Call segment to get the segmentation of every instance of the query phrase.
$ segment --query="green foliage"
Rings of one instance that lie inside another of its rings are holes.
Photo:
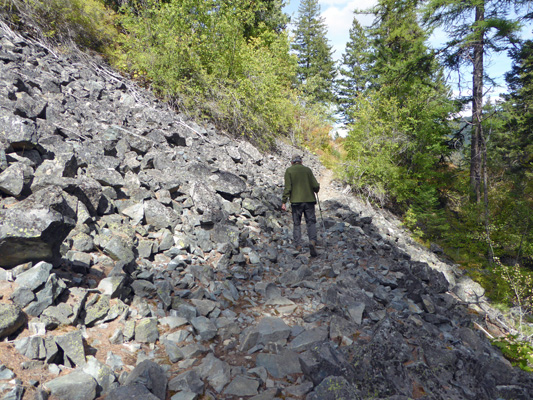
[[[503,264],[498,258],[495,258],[498,273],[508,285],[510,290],[510,295],[512,302],[520,308],[520,312],[529,312],[533,311],[533,272],[522,269],[518,263],[511,266]]]
[[[350,31],[350,39],[342,56],[342,61],[339,70],[340,77],[336,82],[337,99],[339,110],[342,114],[342,118],[345,123],[350,123],[354,122],[354,116],[357,115],[357,97],[361,95],[370,83],[369,71],[370,67],[370,61],[369,42],[365,31],[359,23],[357,19],[354,17]]]
[[[499,348],[507,359],[511,362],[513,366],[519,366],[523,371],[533,372],[533,348],[529,342],[523,341],[518,339],[517,336],[510,335],[503,338],[499,338],[492,341],[492,344]]]
[[[296,52],[298,59],[298,65],[297,74],[299,83],[302,91],[311,102],[330,102],[334,100],[333,87],[334,76],[336,72],[332,55],[332,48],[328,43],[326,36],[326,27],[323,19],[320,15],[320,7],[317,0],[302,0],[298,9],[298,14],[294,33],[295,37],[292,47]]]
[[[105,7],[104,2],[100,0],[31,0],[27,1],[17,0],[0,0],[0,8],[9,13],[13,21],[26,27],[31,26],[44,36],[54,40],[58,43],[67,44],[71,41],[82,47],[104,52],[110,52],[119,34],[115,26],[116,14]]]
[[[120,66],[146,78],[163,97],[174,102],[183,110],[198,117],[207,117],[214,121],[219,127],[237,135],[245,135],[261,146],[268,147],[275,135],[288,133],[293,128],[293,117],[300,107],[296,92],[291,88],[295,78],[296,59],[289,55],[288,36],[283,32],[279,33],[257,19],[265,2],[258,2],[254,9],[248,1],[207,1],[199,2],[195,0],[171,1],[146,0],[123,10],[122,25],[128,34],[124,38],[125,55],[116,61]]]

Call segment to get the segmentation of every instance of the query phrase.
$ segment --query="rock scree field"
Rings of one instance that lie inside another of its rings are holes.
[[[360,399],[525,400],[533,398],[533,376],[511,365],[487,339],[511,332],[501,314],[491,308],[481,287],[462,274],[458,268],[413,242],[394,217],[359,201],[334,180],[314,156],[278,140],[272,153],[261,153],[251,143],[234,138],[176,112],[98,60],[81,54],[66,56],[0,24],[0,395],[2,400],[36,399],[86,400],[305,399],[309,400]],[[315,259],[291,247],[291,215],[280,211],[284,170],[295,153],[304,154],[304,162],[321,178],[318,255]]]

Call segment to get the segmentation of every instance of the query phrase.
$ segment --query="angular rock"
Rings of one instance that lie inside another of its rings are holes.
[[[132,385],[122,386],[114,389],[109,392],[106,397],[106,400],[161,400],[154,395],[142,384],[134,384]]]
[[[265,345],[272,342],[274,343],[284,341],[289,337],[291,330],[281,318],[269,317],[263,317],[256,326],[243,332],[240,339],[241,343],[241,351],[246,351],[259,344]]]
[[[191,319],[191,324],[194,328],[200,337],[204,341],[209,340],[215,337],[217,333],[217,329],[214,323],[209,319],[203,316],[199,316]]]
[[[51,260],[55,257],[59,257],[59,247],[70,231],[75,226],[76,214],[69,204],[66,194],[57,188],[46,188],[36,193],[24,200],[7,209],[0,209],[0,251],[0,266],[10,267],[30,261]]]
[[[28,270],[23,272],[16,277],[15,283],[21,287],[26,288],[31,290],[35,290],[46,282],[50,276],[53,265],[45,262],[40,262]]]
[[[292,374],[300,374],[302,371],[299,361],[298,354],[290,350],[285,350],[277,354],[271,354],[261,353],[257,355],[256,364],[259,367],[264,367],[273,378],[281,379]]]
[[[197,370],[200,376],[208,382],[211,387],[217,392],[220,393],[226,385],[230,382],[231,376],[231,368],[229,364],[217,358],[210,352],[202,361],[202,363],[198,366]]]
[[[205,385],[198,374],[195,370],[189,370],[178,375],[170,380],[168,385],[168,389],[172,391],[187,391],[199,394],[203,393]]]
[[[137,322],[135,326],[135,340],[140,342],[147,343],[155,343],[159,338],[159,332],[157,327],[158,323],[157,318],[146,318]]]
[[[226,388],[222,394],[229,395],[238,397],[247,396],[253,396],[258,394],[259,382],[258,380],[242,375],[237,375]]]
[[[17,306],[10,304],[0,303],[0,339],[10,335],[14,333],[25,324],[26,318],[23,312]]]
[[[144,386],[157,398],[161,400],[166,400],[166,394],[168,381],[164,369],[153,361],[149,360],[144,360],[136,366],[132,372],[128,376],[124,385],[127,386],[140,384]]]
[[[84,346],[82,334],[79,330],[75,330],[77,331],[70,332],[66,334],[55,337],[55,341],[57,345],[63,350],[65,358],[69,358],[70,362],[77,366],[84,366],[86,363],[85,351]]]
[[[62,376],[45,383],[45,387],[51,392],[52,396],[60,400],[94,400],[96,396],[97,381],[91,376],[81,371],[74,371],[69,374]]]
[[[352,385],[342,376],[330,376],[323,380],[306,398],[306,400],[336,400],[341,398],[347,400],[362,400],[361,396],[357,394],[358,390]]]

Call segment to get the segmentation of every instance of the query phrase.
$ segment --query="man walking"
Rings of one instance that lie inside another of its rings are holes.
[[[310,256],[317,257],[316,245],[317,239],[315,207],[316,202],[315,193],[319,192],[320,186],[310,168],[302,165],[302,158],[298,155],[293,157],[290,167],[285,171],[284,182],[284,190],[282,198],[282,210],[286,212],[286,202],[290,199],[292,210],[294,244],[299,251],[302,245],[301,232],[301,219],[303,214],[305,218],[309,240]]]

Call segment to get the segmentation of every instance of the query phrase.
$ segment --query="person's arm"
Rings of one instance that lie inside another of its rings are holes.
[[[311,185],[314,192],[317,193],[319,192],[320,188],[320,186],[313,173],[311,171],[311,177],[312,177],[311,181],[312,185]]]
[[[282,209],[285,207],[285,203],[289,200],[292,188],[292,184],[290,175],[288,171],[288,169],[285,173],[284,180],[284,190],[282,198],[282,204],[283,202]]]

